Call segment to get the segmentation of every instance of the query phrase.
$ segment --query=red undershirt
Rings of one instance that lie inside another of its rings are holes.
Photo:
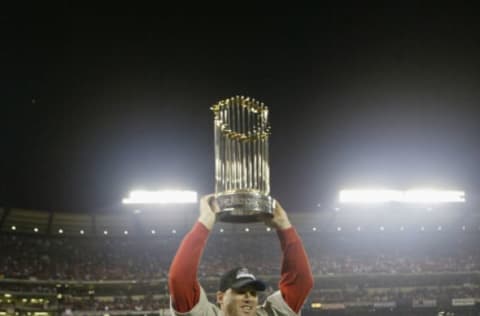
[[[200,260],[210,232],[203,224],[197,222],[189,233],[183,239],[172,262],[169,273],[169,286],[170,292],[175,308],[179,312],[188,312],[198,303],[200,296],[200,285],[197,279],[197,272]],[[313,286],[313,278],[307,256],[302,243],[295,229],[292,227],[284,230],[277,230],[277,234],[280,240],[283,256],[281,270],[281,278],[279,283],[279,287],[283,297],[287,304],[298,314],[309,292]]]

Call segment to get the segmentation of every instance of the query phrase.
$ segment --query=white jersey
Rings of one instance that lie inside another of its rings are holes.
[[[276,291],[267,297],[263,305],[257,307],[257,311],[256,312],[257,316],[296,316],[300,314],[293,311],[283,298],[280,291]],[[170,301],[170,308],[172,316],[223,316],[223,314],[218,306],[208,301],[206,294],[203,288],[201,288],[200,297],[199,301],[190,311],[182,313],[177,311],[173,308],[171,298]]]

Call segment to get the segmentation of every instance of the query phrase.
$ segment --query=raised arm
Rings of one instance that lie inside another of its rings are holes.
[[[291,224],[286,213],[279,203],[276,201],[272,220],[267,220],[266,224],[271,227],[276,228],[278,236],[280,240],[283,256],[281,270],[281,278],[279,283],[279,287],[285,302],[289,305],[291,309],[297,313],[299,312],[313,286],[313,277],[307,255],[302,242],[295,229]]]
[[[188,312],[198,303],[200,296],[200,286],[197,277],[198,266],[210,232],[215,222],[215,213],[213,210],[214,206],[210,205],[213,195],[208,195],[201,198],[200,203],[200,215],[197,221],[191,230],[183,239],[171,264],[168,280],[170,293],[175,310],[179,312]]]

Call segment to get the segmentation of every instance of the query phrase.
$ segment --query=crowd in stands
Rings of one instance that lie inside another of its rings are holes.
[[[480,297],[480,286],[469,285],[460,287],[447,286],[441,287],[429,287],[411,288],[408,290],[402,290],[395,288],[376,290],[371,290],[363,288],[338,290],[321,290],[313,291],[310,297],[310,301],[317,300],[327,303],[350,302],[401,302],[409,305],[414,300],[428,300],[449,301],[453,298],[465,298]]]
[[[317,283],[310,297],[310,301],[314,300],[326,303],[351,302],[410,302],[419,299],[449,300],[453,297],[459,298],[480,297],[479,285],[444,283],[420,284],[418,276],[433,275],[432,280],[439,279],[436,274],[452,274],[456,277],[458,273],[475,274],[480,273],[480,246],[477,234],[445,235],[441,239],[430,236],[410,236],[404,240],[390,234],[382,237],[362,235],[362,237],[345,235],[319,237],[314,234],[303,234],[303,239]],[[0,235],[0,279],[38,280],[104,281],[109,280],[159,280],[161,285],[154,290],[148,290],[136,296],[121,287],[91,296],[67,291],[62,303],[73,310],[98,310],[102,311],[117,310],[155,310],[168,307],[168,289],[165,281],[172,258],[183,236],[167,235],[159,236],[122,238],[106,237],[52,237],[5,233]],[[199,271],[200,280],[210,295],[215,292],[218,278],[225,270],[241,265],[251,267],[257,275],[273,278],[280,276],[281,253],[277,238],[274,234],[254,235],[223,235],[218,234],[210,237],[202,259]],[[389,276],[412,275],[413,284],[391,284],[378,291],[371,290],[382,286],[369,284],[361,278],[370,275],[385,275]],[[57,288],[33,283],[24,284],[2,284],[3,290],[41,293],[48,295],[57,293]],[[323,280],[332,276],[347,277],[351,276],[360,278],[347,284],[344,279],[335,281]],[[99,299],[103,294],[112,297],[107,301]],[[84,297],[84,299],[72,299],[75,295]],[[274,284],[268,289],[274,291]],[[408,285],[408,290],[400,288]]]
[[[166,277],[171,260],[180,241],[180,237],[136,238],[51,238],[26,235],[2,234],[0,238],[0,246],[2,253],[0,260],[0,273],[4,278],[49,280],[134,280],[161,279]],[[347,243],[345,238],[322,240],[308,235],[303,237],[314,275],[331,275],[379,273],[383,274],[449,272],[467,272],[480,271],[480,246],[474,236],[454,244],[447,238],[452,245],[446,245],[444,240],[422,244],[418,241],[414,244],[390,241],[387,247],[376,242],[356,240],[353,236]],[[281,255],[276,237],[272,236],[227,237],[211,238],[203,256],[198,277],[220,276],[226,269],[239,265],[244,265],[254,268],[258,275],[279,275]]]
[[[134,299],[127,297],[115,297],[110,301],[102,301],[93,299],[91,300],[86,300],[70,302],[67,302],[64,304],[73,310],[89,310],[104,311],[121,310],[144,311],[153,311],[158,310],[162,308],[167,308],[169,303],[167,296],[160,298],[155,298],[148,294],[147,296],[140,298],[134,300]]]
[[[49,279],[64,280],[125,280],[159,278],[166,277],[170,258],[165,255],[173,252],[164,249],[168,246],[168,240],[155,240],[149,243],[143,243],[138,240],[134,241],[123,239],[85,240],[62,238],[50,238],[21,235],[2,235],[0,243],[3,254],[0,258],[0,273],[4,278],[33,279],[45,280]]]

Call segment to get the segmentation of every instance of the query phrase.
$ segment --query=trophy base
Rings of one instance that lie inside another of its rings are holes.
[[[220,210],[217,214],[218,221],[236,223],[261,222],[273,216],[274,200],[269,196],[262,195],[254,192],[236,192],[234,193],[224,193],[217,195],[216,199],[219,206]]]

